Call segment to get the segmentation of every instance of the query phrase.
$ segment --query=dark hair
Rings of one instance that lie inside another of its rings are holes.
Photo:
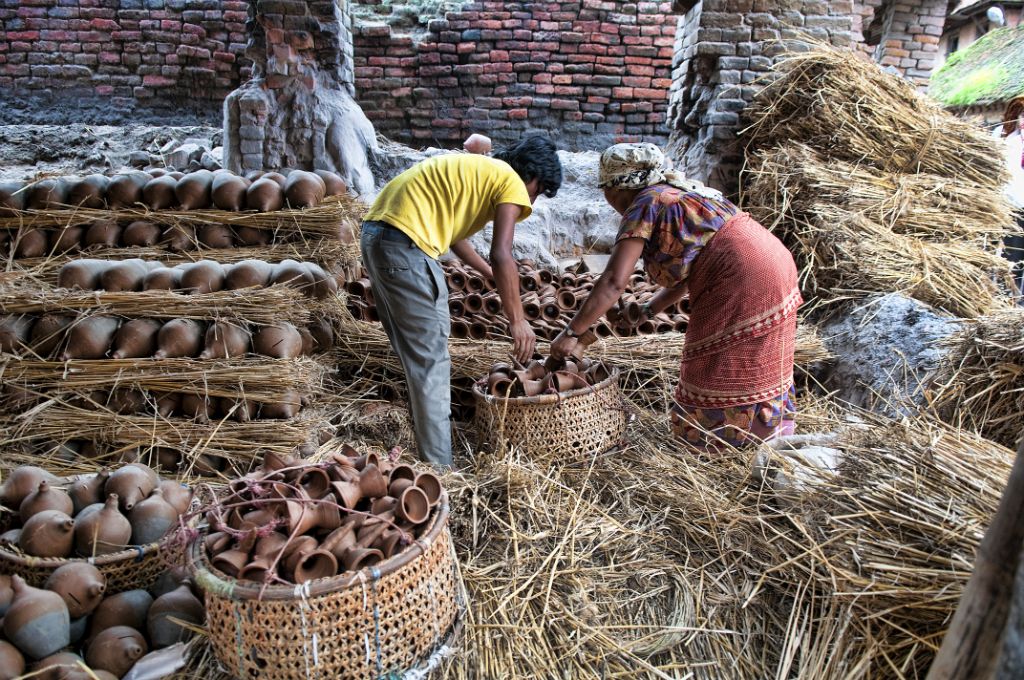
[[[549,197],[554,197],[562,184],[562,169],[554,142],[544,135],[529,135],[513,146],[494,153],[493,157],[509,164],[526,184],[536,178],[539,183],[540,192]]]

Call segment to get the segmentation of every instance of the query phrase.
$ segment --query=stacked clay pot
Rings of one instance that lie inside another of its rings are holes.
[[[505,363],[497,363],[492,366],[488,374],[477,382],[481,391],[496,397],[530,397],[545,394],[558,394],[599,384],[608,378],[610,373],[606,366],[601,362],[588,359],[571,357],[562,362],[550,359],[545,362],[534,360],[525,365],[512,365]]]
[[[188,625],[201,626],[206,618],[204,606],[191,590],[191,585],[179,569],[168,570],[150,590],[131,590],[115,594],[106,593],[106,580],[99,570],[84,560],[68,563],[55,570],[42,588],[31,587],[19,576],[0,575],[0,615],[4,616],[0,646],[0,678],[12,678],[27,673],[42,679],[79,680],[121,678],[148,652],[187,640],[193,635]]]
[[[394,465],[372,454],[361,455],[349,446],[327,463],[315,464],[268,455],[261,470],[231,483],[231,492],[206,514],[211,532],[205,537],[203,549],[211,567],[231,578],[264,583],[298,583],[353,572],[376,564],[402,552],[427,529],[444,492],[437,476],[405,465]]]
[[[520,295],[525,317],[538,335],[549,340],[556,337],[582,305],[598,277],[592,274],[554,274],[548,270],[535,268],[532,260],[519,261]],[[458,262],[443,263],[449,291],[449,309],[451,316],[451,336],[455,338],[481,340],[506,337],[507,323],[494,280],[485,279]],[[653,297],[657,287],[649,283],[641,273],[631,277],[629,286],[618,302],[593,329],[599,337],[642,335],[685,331],[688,320],[680,305],[674,305],[664,312],[641,322],[642,305]],[[355,318],[373,322],[378,320],[370,280],[364,276],[345,285],[349,296],[349,309]]]
[[[151,468],[140,463],[131,463],[112,472],[104,470],[96,474],[72,479],[57,478],[37,466],[22,466],[13,470],[0,488],[0,502],[17,518],[0,538],[0,549],[41,558],[93,557],[122,551],[131,546],[142,546],[158,542],[175,527],[191,501],[191,492],[179,483],[161,479]]]

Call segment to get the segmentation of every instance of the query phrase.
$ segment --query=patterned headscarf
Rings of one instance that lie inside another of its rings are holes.
[[[600,160],[598,188],[609,188],[641,189],[664,182],[684,191],[697,193],[707,198],[722,200],[721,192],[710,188],[697,181],[687,179],[683,173],[672,169],[667,163],[663,152],[652,143],[624,143],[611,146],[602,153]]]

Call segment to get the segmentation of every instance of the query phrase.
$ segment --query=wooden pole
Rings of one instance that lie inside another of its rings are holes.
[[[986,680],[992,677],[997,669],[1009,612],[1013,599],[1013,590],[1024,540],[1024,439],[1022,439],[1005,489],[996,513],[982,541],[977,554],[974,571],[965,589],[948,631],[927,676],[927,680]]]

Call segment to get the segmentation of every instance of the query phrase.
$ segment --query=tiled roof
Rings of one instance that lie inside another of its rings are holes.
[[[929,90],[931,96],[948,106],[960,106],[981,105],[1004,102],[1024,94],[1024,35],[1024,25],[993,30],[969,46],[952,54],[941,68],[932,75]]]

